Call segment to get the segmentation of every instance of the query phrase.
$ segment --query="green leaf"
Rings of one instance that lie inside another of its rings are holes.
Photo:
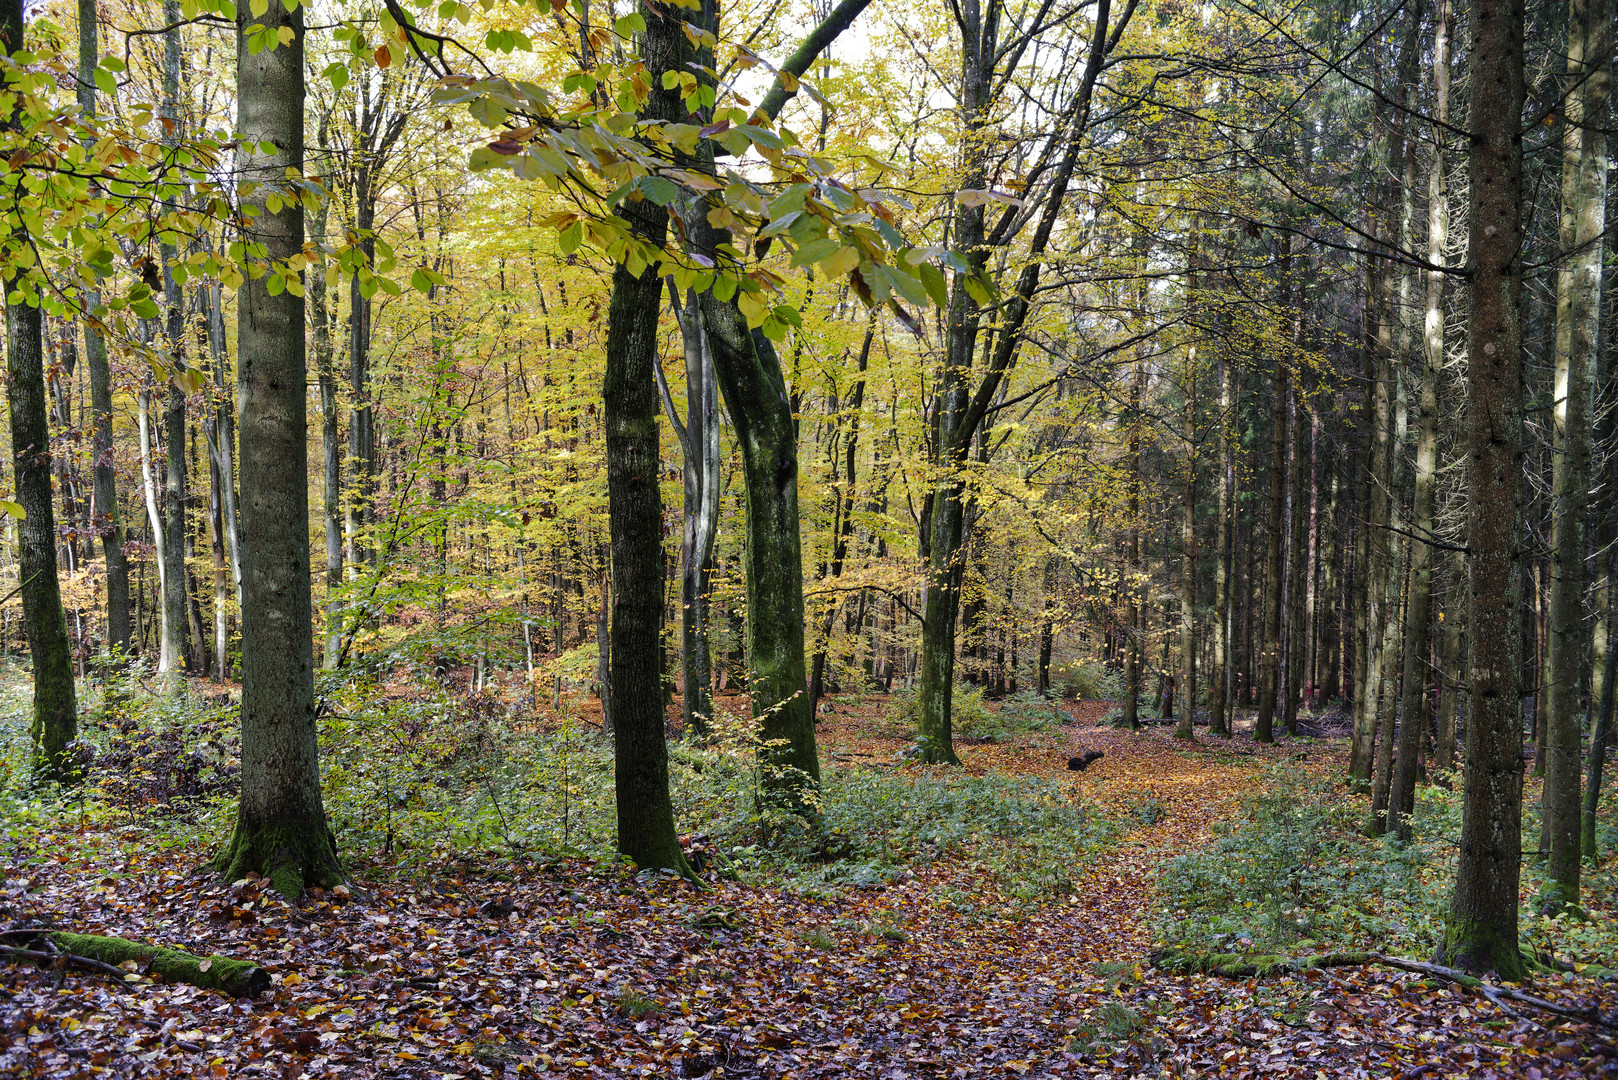
[[[948,304],[947,291],[947,284],[943,275],[934,265],[928,262],[922,262],[917,268],[923,287],[936,306],[941,309],[947,308]]]
[[[797,249],[792,258],[791,265],[795,267],[799,267],[819,261],[835,252],[841,245],[838,239],[831,237],[823,237],[808,243]]]
[[[261,18],[267,14],[268,8],[268,0],[249,0],[249,9],[250,13],[253,18]]]
[[[583,228],[582,223],[576,222],[562,231],[559,237],[559,247],[562,253],[571,254],[581,246],[583,238]]]
[[[803,323],[799,311],[789,305],[778,305],[773,308],[772,313],[775,319],[793,327],[801,327]]]
[[[426,294],[431,290],[433,283],[426,274],[423,269],[418,268],[412,273],[411,280],[411,285],[419,292]]]
[[[0,510],[17,520],[23,520],[26,516],[25,511],[21,504],[10,500],[0,500]]]
[[[680,190],[678,186],[668,179],[658,176],[647,176],[636,179],[634,185],[647,199],[660,206],[667,206],[677,198]]]
[[[647,28],[644,18],[640,13],[636,12],[616,20],[614,27],[619,36],[627,38],[634,33],[645,33]]]
[[[116,82],[111,72],[103,68],[98,68],[94,73],[94,80],[97,88],[107,95],[115,95],[117,89]]]
[[[735,278],[725,275],[717,278],[713,287],[713,296],[721,302],[729,302],[737,291],[738,283]]]
[[[789,187],[780,195],[769,203],[769,215],[771,219],[778,219],[792,213],[802,211],[809,189],[807,184],[794,184]]]
[[[346,64],[339,62],[333,62],[326,67],[324,73],[335,91],[341,91],[349,79],[349,72]]]

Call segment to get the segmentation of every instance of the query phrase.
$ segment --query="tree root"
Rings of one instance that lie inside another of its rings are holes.
[[[257,997],[271,986],[268,972],[252,963],[214,955],[203,957],[181,951],[113,937],[44,930],[9,931],[6,937],[32,936],[34,948],[0,945],[0,955],[47,964],[71,965],[124,979],[132,970],[124,965],[132,963],[143,973],[240,997]]]
[[[1523,1019],[1507,1002],[1559,1017],[1618,1030],[1618,1018],[1603,1017],[1595,1006],[1584,1010],[1573,1009],[1510,988],[1489,983],[1456,968],[1372,952],[1343,952],[1301,957],[1289,957],[1276,955],[1200,954],[1176,949],[1154,952],[1147,962],[1160,970],[1184,974],[1207,974],[1230,978],[1262,978],[1299,973],[1306,970],[1339,967],[1378,965],[1430,976],[1465,987],[1483,996],[1505,1014],[1516,1019]]]

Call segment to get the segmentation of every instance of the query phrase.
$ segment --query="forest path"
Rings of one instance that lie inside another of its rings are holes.
[[[1287,761],[1298,747],[1255,747],[1245,738],[1177,743],[1166,726],[1130,734],[1092,725],[1105,703],[1081,703],[1073,725],[1000,744],[962,746],[966,771],[1042,776],[1074,787],[1084,800],[1136,823],[1057,882],[1038,883],[1053,900],[1020,917],[1010,913],[1004,875],[971,858],[943,858],[893,883],[820,895],[717,880],[700,893],[681,881],[590,864],[509,860],[353,868],[366,890],[353,899],[321,894],[294,908],[255,884],[229,885],[191,871],[207,853],[207,835],[177,851],[93,814],[11,829],[6,853],[13,869],[1,902],[10,915],[256,960],[273,971],[277,986],[259,1002],[230,1002],[187,986],[56,975],[29,967],[0,967],[0,1075],[410,1078],[424,1080],[494,1077],[918,1078],[1080,1076],[1397,1076],[1592,1075],[1618,1059],[1592,1037],[1506,1021],[1468,992],[1425,988],[1409,976],[1366,968],[1261,982],[1169,975],[1144,967],[1153,882],[1165,859],[1200,847],[1262,782],[1264,761]],[[864,707],[839,705],[821,731],[829,761],[892,768],[906,732],[882,733]],[[1337,768],[1332,744],[1313,743],[1299,769]],[[1080,776],[1065,767],[1078,748],[1107,754]]]

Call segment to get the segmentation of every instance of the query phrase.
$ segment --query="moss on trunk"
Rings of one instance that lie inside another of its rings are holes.
[[[45,935],[57,948],[66,953],[118,967],[133,960],[147,972],[172,982],[181,982],[207,989],[217,990],[239,997],[256,997],[270,987],[270,977],[264,969],[248,961],[234,960],[216,955],[204,957],[181,951],[120,938],[57,931]]]
[[[334,841],[322,817],[316,828],[302,822],[285,822],[249,827],[239,821],[231,839],[213,861],[213,866],[226,880],[236,880],[254,873],[269,879],[274,888],[285,898],[296,902],[308,886],[332,887],[344,881],[337,860]]]

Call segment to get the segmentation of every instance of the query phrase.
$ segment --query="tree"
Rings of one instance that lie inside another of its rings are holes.
[[[298,897],[307,885],[333,885],[341,880],[334,839],[328,827],[321,795],[313,672],[311,572],[308,529],[305,305],[298,272],[304,262],[302,193],[287,186],[288,171],[301,174],[304,162],[303,8],[271,3],[260,17],[241,7],[237,19],[238,182],[249,223],[244,239],[258,258],[239,292],[238,367],[242,536],[242,704],[241,795],[233,834],[214,864],[229,879],[257,870],[285,896]]]
[[[1574,0],[1569,6],[1566,104],[1563,113],[1563,154],[1561,200],[1561,245],[1568,253],[1558,276],[1555,345],[1554,457],[1547,677],[1548,704],[1544,814],[1549,841],[1549,903],[1577,904],[1580,890],[1581,839],[1580,759],[1582,750],[1580,694],[1584,664],[1589,652],[1584,612],[1586,541],[1585,515],[1592,479],[1592,402],[1599,344],[1603,254],[1605,249],[1608,126],[1614,37],[1612,0]]]
[[[1525,89],[1523,60],[1525,8],[1523,0],[1486,0],[1473,11],[1471,31],[1471,131],[1468,263],[1471,268],[1467,379],[1470,396],[1467,426],[1470,668],[1468,679],[1471,702],[1465,748],[1463,817],[1455,880],[1440,958],[1445,962],[1474,971],[1493,970],[1513,981],[1525,973],[1518,942],[1518,898],[1522,772],[1521,729],[1522,477],[1522,236],[1523,159],[1520,132]]]
[[[52,496],[52,468],[45,382],[40,297],[35,286],[15,270],[6,283],[7,395],[17,502],[21,509],[19,574],[26,637],[33,661],[32,766],[35,780],[66,782],[75,776],[71,745],[77,737],[77,704],[71,650],[57,574],[55,517]],[[24,21],[22,0],[0,0],[0,42],[11,57],[24,51]],[[6,73],[17,100],[7,124],[14,130],[22,129],[25,93],[19,84],[27,71],[21,63]],[[25,173],[10,173],[6,201],[15,220],[19,204],[28,198]],[[21,222],[12,228],[7,245],[13,252],[30,247],[32,237]]]

